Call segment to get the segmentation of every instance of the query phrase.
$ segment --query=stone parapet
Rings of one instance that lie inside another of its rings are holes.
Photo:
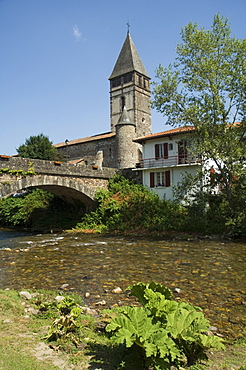
[[[0,168],[7,168],[11,170],[19,170],[28,171],[33,170],[35,173],[74,177],[100,178],[104,178],[108,179],[113,177],[116,172],[116,169],[103,167],[102,169],[97,169],[94,165],[94,167],[85,166],[78,164],[72,164],[63,162],[42,160],[36,159],[32,159],[16,157],[0,156]]]

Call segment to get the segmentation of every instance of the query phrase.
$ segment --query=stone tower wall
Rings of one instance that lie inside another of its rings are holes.
[[[122,96],[125,100],[125,106],[128,112],[131,122],[135,123],[136,127],[136,136],[139,137],[149,135],[152,131],[151,118],[150,95],[150,80],[143,76],[139,76],[135,71],[133,78],[133,81],[110,89],[110,107],[111,129],[112,132],[115,132],[115,128],[122,112]]]
[[[136,136],[136,133],[135,126],[130,124],[117,124],[116,127],[116,135],[117,155],[119,167],[120,168],[135,168],[136,164],[138,161],[138,156],[137,158],[138,150],[138,144],[134,143],[133,140]]]
[[[124,97],[125,99],[125,105],[127,109],[130,118],[133,123],[135,119],[134,110],[134,106],[135,106],[133,97],[134,95],[134,85],[131,83],[123,86],[119,88],[119,87],[112,89],[110,93],[110,105],[111,127],[111,131],[114,132],[116,131],[115,125],[116,126],[122,113],[122,109],[121,98]]]
[[[135,93],[135,103],[134,101],[135,109],[135,114],[134,121],[136,124],[136,137],[141,137],[149,135],[152,133],[151,117],[150,98],[150,91],[137,87],[136,86]]]

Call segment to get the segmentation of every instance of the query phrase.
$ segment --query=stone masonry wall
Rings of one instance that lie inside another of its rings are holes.
[[[57,148],[60,153],[65,156],[68,154],[69,160],[78,159],[84,159],[89,167],[95,162],[95,158],[98,151],[103,151],[103,167],[117,168],[118,166],[116,151],[116,142],[115,137],[110,137],[112,138],[107,138],[103,139],[84,142],[79,143],[70,145],[62,147]]]
[[[35,173],[46,174],[50,174],[64,176],[69,176],[93,178],[109,178],[113,177],[116,171],[114,168],[103,168],[100,170],[95,170],[91,167],[89,167],[61,162],[40,160],[36,159],[32,159],[15,157],[0,156],[0,168],[8,168],[14,170],[20,170],[27,171],[32,169]]]

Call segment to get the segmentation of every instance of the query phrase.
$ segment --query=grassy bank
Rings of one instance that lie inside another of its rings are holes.
[[[38,369],[49,370],[57,369],[94,370],[98,369],[107,370],[136,370],[132,367],[124,367],[127,351],[124,346],[113,345],[105,333],[105,323],[107,319],[105,315],[100,315],[94,310],[88,310],[78,315],[76,322],[79,330],[63,331],[67,324],[72,326],[71,322],[61,325],[57,307],[62,307],[64,316],[66,308],[74,302],[83,306],[81,299],[75,296],[67,299],[63,306],[53,302],[58,293],[38,291],[29,299],[22,297],[16,291],[0,290],[0,310],[1,318],[0,325],[1,329],[0,344],[0,369],[9,370],[34,370]],[[246,340],[241,340],[241,342],[226,344],[226,350],[220,351],[213,351],[208,353],[209,361],[189,367],[190,370],[231,370],[246,369]],[[56,325],[52,324],[56,318]]]

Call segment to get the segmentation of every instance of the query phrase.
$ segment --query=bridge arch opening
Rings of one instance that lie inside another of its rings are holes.
[[[77,190],[72,188],[58,185],[39,185],[41,186],[29,187],[29,189],[34,188],[42,189],[43,190],[49,192],[58,197],[67,203],[71,204],[76,205],[79,203],[85,206],[86,208],[86,212],[90,212],[96,208],[97,202],[93,199],[89,197],[85,194],[80,191]]]
[[[86,209],[86,212],[90,212],[96,208],[97,203],[94,197],[96,189],[93,189],[72,179],[67,178],[63,177],[58,177],[43,175],[38,175],[19,179],[7,184],[2,184],[0,191],[0,197],[3,198],[7,197],[22,190],[29,189],[33,189],[38,188],[46,191],[51,193],[60,198],[67,203],[72,204],[78,205],[80,203],[84,205]]]

